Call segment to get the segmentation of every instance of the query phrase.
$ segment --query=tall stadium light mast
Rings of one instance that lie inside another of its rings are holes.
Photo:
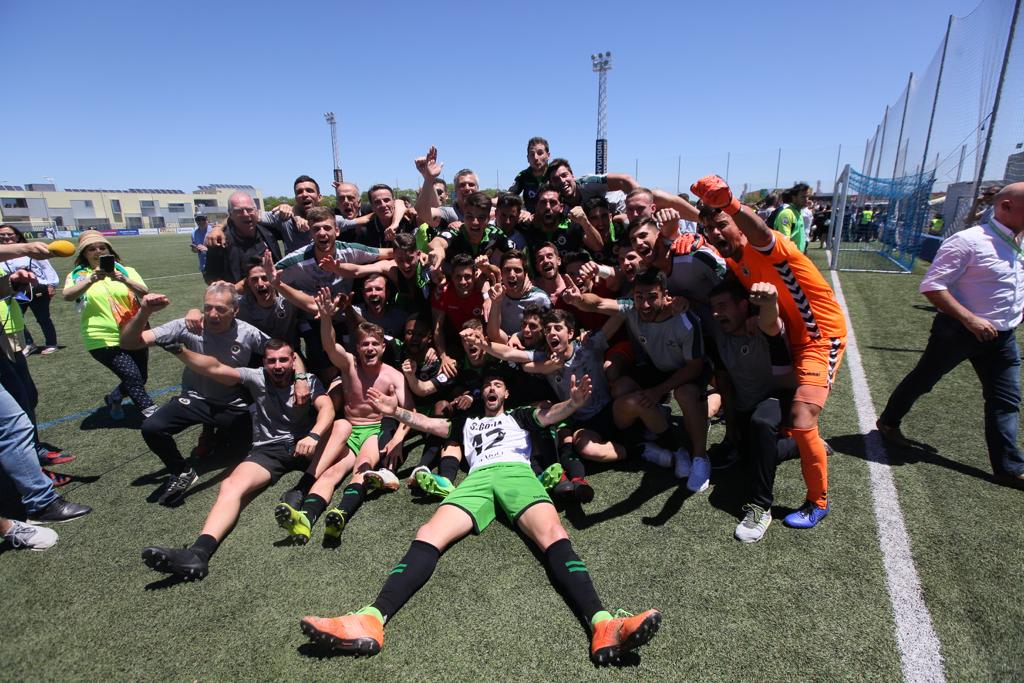
[[[343,182],[343,173],[341,168],[336,129],[336,118],[334,112],[325,112],[324,117],[330,128],[334,171],[334,180],[337,182]]]
[[[591,55],[592,63],[592,70],[597,73],[599,78],[596,145],[595,150],[595,173],[600,174],[607,173],[607,72],[611,70],[611,52],[599,53]]]

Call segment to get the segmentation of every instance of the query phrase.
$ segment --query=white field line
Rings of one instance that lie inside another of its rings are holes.
[[[846,318],[848,329],[846,357],[852,380],[854,399],[857,410],[860,430],[864,436],[873,504],[886,578],[886,583],[895,619],[896,634],[904,677],[907,682],[942,682],[946,681],[939,641],[933,627],[932,620],[924,600],[922,588],[913,560],[911,546],[886,450],[875,425],[877,418],[851,320],[837,273],[832,270],[831,277],[834,291]]]

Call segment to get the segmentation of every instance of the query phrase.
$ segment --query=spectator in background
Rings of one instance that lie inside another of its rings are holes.
[[[204,215],[196,215],[194,219],[197,227],[192,231],[191,240],[191,251],[198,255],[199,267],[200,273],[203,273],[205,278],[207,251],[207,247],[205,243],[208,230],[208,218]]]
[[[31,309],[44,335],[45,345],[40,355],[48,355],[58,351],[56,330],[50,315],[50,302],[55,293],[59,278],[55,270],[48,260],[38,260],[27,256],[5,260],[5,269],[10,273],[21,269],[31,272],[37,281],[29,287],[15,292],[15,298],[19,303],[23,316],[27,309]],[[25,243],[26,239],[20,230],[9,224],[2,224],[0,228],[0,244]],[[29,357],[37,348],[27,327],[24,329],[25,341],[24,355]]]
[[[120,381],[117,387],[103,398],[113,420],[125,418],[121,404],[124,398],[129,397],[146,418],[157,410],[154,402],[145,389],[148,373],[148,349],[123,350],[120,345],[120,328],[139,311],[139,301],[149,290],[136,270],[124,264],[121,258],[106,239],[98,231],[88,230],[81,233],[74,268],[67,276],[62,294],[65,301],[75,301],[81,317],[81,333],[86,350],[100,363],[112,371]],[[116,259],[111,270],[105,270],[99,266],[103,255],[111,255]]]
[[[782,199],[787,203],[778,213],[773,223],[769,224],[774,229],[790,239],[802,253],[806,251],[806,236],[803,219],[802,210],[807,204],[810,187],[804,183],[798,183],[785,192]]]
[[[269,220],[269,214],[260,212],[251,196],[244,192],[239,191],[232,194],[228,199],[229,218],[223,231],[211,230],[207,238],[208,254],[206,278],[210,282],[223,280],[240,285],[246,276],[248,263],[254,258],[261,259],[265,250],[270,250],[275,262],[283,257],[275,233],[261,223],[261,217]]]
[[[995,184],[983,189],[976,199],[970,213],[963,224],[966,226],[973,226],[987,223],[993,215],[993,203],[996,196],[1003,188],[1003,185]]]

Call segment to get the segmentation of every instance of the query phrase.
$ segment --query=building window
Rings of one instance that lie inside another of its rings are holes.
[[[185,204],[181,203],[171,203],[167,205],[170,213],[184,213],[186,209],[185,208]]]
[[[141,217],[135,217],[129,216],[127,220],[127,225],[129,229],[136,228],[142,228],[143,226]]]
[[[110,200],[111,210],[114,213],[120,213],[122,212],[120,200],[115,199]]]
[[[4,209],[27,208],[27,201],[23,198],[15,198],[5,197],[0,199],[0,203]]]

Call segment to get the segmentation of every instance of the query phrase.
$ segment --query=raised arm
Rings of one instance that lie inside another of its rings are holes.
[[[708,175],[700,179],[691,186],[691,190],[706,204],[711,207],[720,209],[732,217],[736,224],[744,234],[750,244],[756,248],[766,247],[772,243],[773,236],[771,228],[751,209],[741,204],[738,199],[734,197],[732,192],[725,180],[716,175]]]
[[[419,431],[443,438],[448,436],[450,429],[450,422],[442,418],[431,418],[404,407],[400,407],[396,387],[392,386],[388,394],[383,393],[372,387],[367,390],[367,397],[372,406],[383,415],[393,417],[402,424]]]
[[[489,295],[491,302],[486,329],[488,338],[491,342],[504,343],[508,341],[508,337],[501,328],[502,314],[502,301],[504,297],[504,286],[500,281],[490,286]]]
[[[752,284],[749,297],[751,302],[758,306],[758,326],[763,333],[773,337],[781,333],[782,327],[779,315],[778,302],[778,295],[776,287],[770,283],[760,282]]]
[[[544,409],[538,409],[535,415],[538,423],[545,427],[561,422],[570,416],[579,408],[583,406],[589,401],[592,387],[589,375],[584,375],[577,384],[575,376],[570,376],[570,399],[553,405]]]
[[[699,212],[696,207],[677,195],[657,189],[652,190],[655,201],[655,205],[657,209],[672,209],[676,211],[682,219],[692,221],[697,221],[699,217]]]
[[[346,373],[350,370],[354,360],[352,356],[344,347],[337,343],[333,323],[333,317],[338,309],[334,302],[329,287],[321,289],[316,298],[320,320],[321,336],[321,342],[328,357],[334,366]]]
[[[441,222],[440,202],[434,189],[434,181],[440,176],[443,169],[443,162],[439,163],[437,159],[437,148],[431,145],[425,157],[419,157],[415,160],[415,164],[423,179],[423,184],[417,196],[415,210],[419,221],[427,224],[431,227],[435,227]]]
[[[154,313],[167,307],[170,303],[166,296],[159,294],[147,294],[142,298],[139,312],[127,322],[120,332],[120,347],[125,350],[137,350],[153,345],[156,338],[154,333],[150,330],[145,329],[150,317]]]
[[[567,275],[563,273],[562,278],[565,288],[560,295],[560,301],[584,311],[600,313],[607,315],[614,315],[619,313],[621,309],[616,300],[604,298],[590,292],[586,293],[581,292],[573,280]]]
[[[569,216],[573,222],[577,223],[583,229],[584,237],[583,241],[586,248],[595,252],[600,251],[604,246],[604,240],[600,233],[591,223],[587,217],[582,207],[576,206],[571,209]]]
[[[635,179],[629,174],[611,173],[606,174],[606,182],[610,191],[620,191],[628,193],[635,189],[639,186]]]

